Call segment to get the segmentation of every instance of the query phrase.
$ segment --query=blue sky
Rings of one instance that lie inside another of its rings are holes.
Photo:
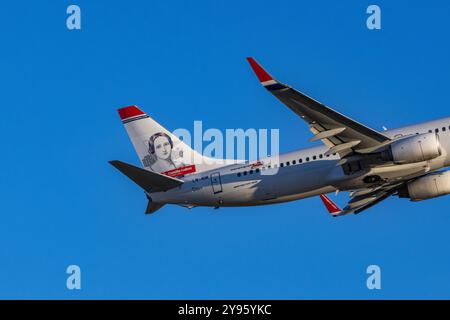
[[[382,31],[370,31],[365,27],[367,1],[285,1],[282,5],[273,1],[39,1],[4,2],[0,6],[0,24],[3,44],[0,55],[3,116],[0,121],[2,151],[0,189],[2,202],[0,230],[0,298],[274,298],[363,298],[450,298],[450,228],[449,196],[416,204],[392,197],[364,214],[337,219],[330,219],[318,198],[271,206],[212,210],[207,208],[185,209],[169,205],[150,217],[143,214],[146,204],[145,194],[108,165],[107,160],[118,159],[137,164],[138,160],[116,113],[116,108],[136,103],[169,129],[192,128],[194,120],[202,120],[204,128],[280,128],[281,152],[308,146],[309,131],[304,123],[259,86],[244,57],[254,56],[281,80],[375,129],[391,128],[450,115],[447,92],[450,82],[448,2],[375,1],[382,9]],[[74,3],[82,8],[82,31],[69,31],[65,26],[67,6]],[[82,269],[82,291],[66,290],[66,266],[77,263]],[[366,288],[366,267],[372,263],[382,267],[382,291],[371,291]],[[343,205],[346,198],[341,194],[335,201]]]

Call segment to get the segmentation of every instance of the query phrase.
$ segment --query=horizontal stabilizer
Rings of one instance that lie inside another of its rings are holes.
[[[183,184],[183,181],[178,179],[166,176],[165,175],[150,171],[116,160],[108,162],[147,192],[158,192],[170,190]]]

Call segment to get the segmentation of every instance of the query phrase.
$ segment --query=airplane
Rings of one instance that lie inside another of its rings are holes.
[[[199,206],[218,208],[264,205],[273,204],[319,196],[332,217],[361,213],[391,196],[419,201],[450,194],[450,172],[443,169],[450,165],[450,117],[380,132],[370,128],[338,112],[272,77],[257,61],[250,56],[247,60],[263,87],[289,108],[307,124],[313,135],[309,141],[322,141],[322,145],[253,161],[223,160],[219,162],[198,153],[136,106],[125,107],[117,110],[143,166],[139,167],[116,160],[110,161],[113,166],[143,189],[148,199],[146,214],[152,214],[167,204],[179,205],[190,209]],[[334,192],[349,192],[350,201],[342,210],[326,195]],[[193,157],[180,157],[184,153]]]

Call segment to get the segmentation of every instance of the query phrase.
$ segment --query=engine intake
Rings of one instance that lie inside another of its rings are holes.
[[[441,154],[441,149],[438,136],[436,133],[427,133],[425,134],[421,134],[408,137],[402,139],[394,142],[390,145],[388,149],[382,152],[381,156],[384,161],[392,161],[397,164],[413,163],[425,161],[439,157]]]
[[[417,179],[407,184],[406,186],[399,190],[399,194],[398,194],[400,198],[408,198],[414,201],[419,201],[423,200],[430,199],[441,196],[450,194],[450,171],[443,172],[439,172],[430,174]]]

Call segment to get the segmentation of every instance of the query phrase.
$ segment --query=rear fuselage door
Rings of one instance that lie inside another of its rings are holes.
[[[215,172],[210,175],[210,177],[212,188],[214,194],[220,193],[223,191],[222,188],[220,173],[219,172]]]

